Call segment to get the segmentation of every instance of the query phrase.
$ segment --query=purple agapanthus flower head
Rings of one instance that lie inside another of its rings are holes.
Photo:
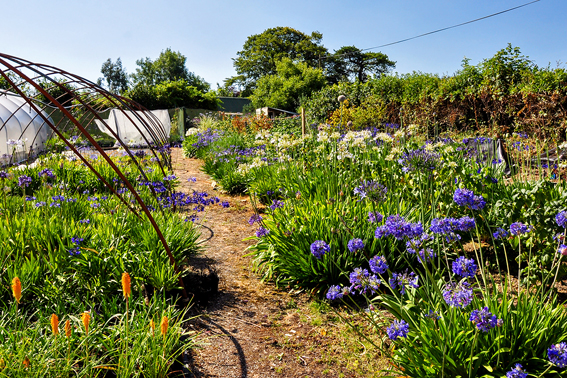
[[[378,223],[382,221],[383,219],[383,215],[376,211],[377,212],[370,211],[368,214],[368,221],[372,223]]]
[[[38,177],[46,176],[47,177],[52,179],[55,178],[55,174],[54,173],[51,169],[47,168],[45,169],[44,169],[38,173]]]
[[[374,256],[369,260],[370,270],[374,273],[379,274],[383,274],[387,271],[389,267],[386,260],[384,256]]]
[[[528,233],[532,230],[532,226],[526,225],[520,222],[515,222],[510,225],[510,232],[512,235],[519,236],[523,234]]]
[[[500,227],[498,227],[496,231],[493,234],[494,239],[501,239],[506,238],[509,234],[510,233],[506,230]]]
[[[322,258],[324,254],[330,251],[330,247],[326,242],[321,240],[317,240],[311,244],[310,249],[311,253],[318,259]]]
[[[446,303],[452,307],[460,308],[464,308],[468,306],[472,301],[473,297],[473,291],[467,281],[462,281],[457,283],[453,282],[445,285],[444,289],[442,293],[444,299]]]
[[[273,200],[272,203],[272,205],[270,205],[270,209],[273,211],[278,208],[282,208],[284,206],[284,202],[280,200]]]
[[[567,342],[562,342],[557,344],[552,345],[547,351],[549,360],[554,364],[561,368],[567,367]]]
[[[403,295],[406,293],[406,288],[408,287],[419,288],[418,279],[419,277],[413,272],[408,273],[407,271],[403,273],[393,273],[389,281],[391,288],[394,289],[399,288],[400,293]]]
[[[453,273],[458,275],[462,277],[474,277],[478,268],[477,264],[475,263],[474,259],[468,259],[463,256],[461,256],[455,260],[452,265],[452,269]]]
[[[453,200],[460,206],[468,207],[473,210],[480,210],[484,208],[486,204],[484,198],[480,195],[474,195],[473,191],[471,190],[461,188],[457,188],[454,194]]]
[[[260,238],[268,235],[270,231],[267,229],[263,227],[259,227],[257,231],[256,232],[256,236]]]
[[[340,299],[344,296],[342,288],[338,285],[332,285],[329,289],[326,295],[326,298],[332,301],[333,300]]]
[[[398,339],[399,338],[406,338],[409,332],[409,324],[403,320],[394,320],[394,321],[389,327],[388,326],[386,331],[389,338],[394,341]]]
[[[363,181],[362,184],[354,189],[354,193],[360,197],[359,201],[360,201],[366,198],[374,202],[382,202],[385,200],[387,192],[387,188],[381,184],[375,181],[372,180],[368,181]]]
[[[259,223],[261,222],[263,218],[258,214],[253,214],[248,221],[249,224],[252,225],[257,222]]]
[[[28,176],[24,175],[18,177],[18,186],[22,187],[28,187],[32,182],[32,178]]]
[[[370,275],[367,269],[355,268],[353,272],[351,272],[349,276],[349,280],[351,284],[349,291],[354,294],[357,290],[361,294],[368,293],[366,292],[374,293],[377,291],[382,281],[375,275]]]
[[[398,215],[393,215],[388,217],[384,225],[377,228],[375,232],[375,237],[380,238],[384,236],[394,236],[398,240],[402,240],[405,238],[410,239],[418,237],[423,233],[423,227],[421,222],[416,223],[412,223],[405,220],[402,216]]]
[[[555,220],[558,225],[559,226],[563,228],[567,228],[567,211],[561,211],[556,215]]]
[[[357,252],[363,249],[364,248],[364,244],[362,240],[359,238],[354,238],[356,239],[352,239],[348,242],[347,246],[350,252],[353,253]]]
[[[498,318],[489,311],[488,307],[484,307],[483,309],[477,310],[473,310],[471,314],[469,319],[477,328],[479,330],[483,332],[487,332],[498,325]]]
[[[506,373],[506,378],[527,378],[528,374],[524,369],[523,369],[521,364],[517,363],[514,368]]]

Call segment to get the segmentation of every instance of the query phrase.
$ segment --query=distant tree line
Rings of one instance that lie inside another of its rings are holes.
[[[133,74],[128,75],[119,57],[114,63],[110,58],[104,62],[101,68],[102,78],[99,78],[97,83],[112,92],[130,98],[148,109],[164,109],[180,107],[196,108],[216,110],[218,102],[216,94],[210,91],[210,85],[202,78],[189,71],[186,66],[186,57],[179,52],[174,52],[169,48],[161,52],[156,61],[149,58],[136,60],[137,68]]]

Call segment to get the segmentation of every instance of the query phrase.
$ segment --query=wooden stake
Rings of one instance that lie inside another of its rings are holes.
[[[301,115],[302,133],[302,137],[306,136],[305,135],[305,123],[306,125],[305,111],[303,107],[301,110]]]

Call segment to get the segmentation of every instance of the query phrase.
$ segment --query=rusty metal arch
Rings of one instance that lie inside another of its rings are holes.
[[[51,132],[48,138],[58,137],[97,177],[131,211],[138,217],[143,218],[139,210],[147,217],[161,242],[175,271],[179,269],[165,238],[150,211],[132,184],[86,128],[93,127],[95,120],[103,123],[124,150],[131,161],[136,166],[141,177],[147,181],[147,176],[128,145],[106,122],[101,113],[110,108],[117,109],[131,122],[140,134],[158,163],[162,173],[166,175],[166,167],[171,169],[171,158],[168,152],[169,148],[168,138],[162,124],[155,116],[140,105],[128,99],[109,92],[91,81],[55,67],[31,62],[20,58],[0,53],[0,78],[4,83],[4,88],[0,89],[0,95],[16,95],[25,101],[20,107],[27,106],[34,111],[44,124],[48,126]],[[111,185],[104,179],[69,139],[63,134],[68,131],[72,131],[84,137],[108,164],[132,194],[141,209],[137,209],[131,204]],[[183,297],[188,298],[181,276],[179,282],[183,292]],[[25,129],[21,131],[21,138],[33,122],[29,122]],[[60,95],[56,98],[49,93],[56,89]],[[7,123],[5,120],[0,126],[0,132],[6,127]],[[32,148],[28,153],[28,157],[38,152]],[[31,145],[39,135],[37,130]],[[156,191],[150,186],[155,197]],[[49,102],[41,102],[40,98]]]

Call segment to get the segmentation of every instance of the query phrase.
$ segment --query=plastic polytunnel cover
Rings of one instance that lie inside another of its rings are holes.
[[[48,137],[48,127],[42,117],[21,97],[9,91],[0,90],[0,165],[24,159],[29,153],[36,154],[44,149],[44,144]],[[48,115],[42,111],[43,118],[50,119]]]

